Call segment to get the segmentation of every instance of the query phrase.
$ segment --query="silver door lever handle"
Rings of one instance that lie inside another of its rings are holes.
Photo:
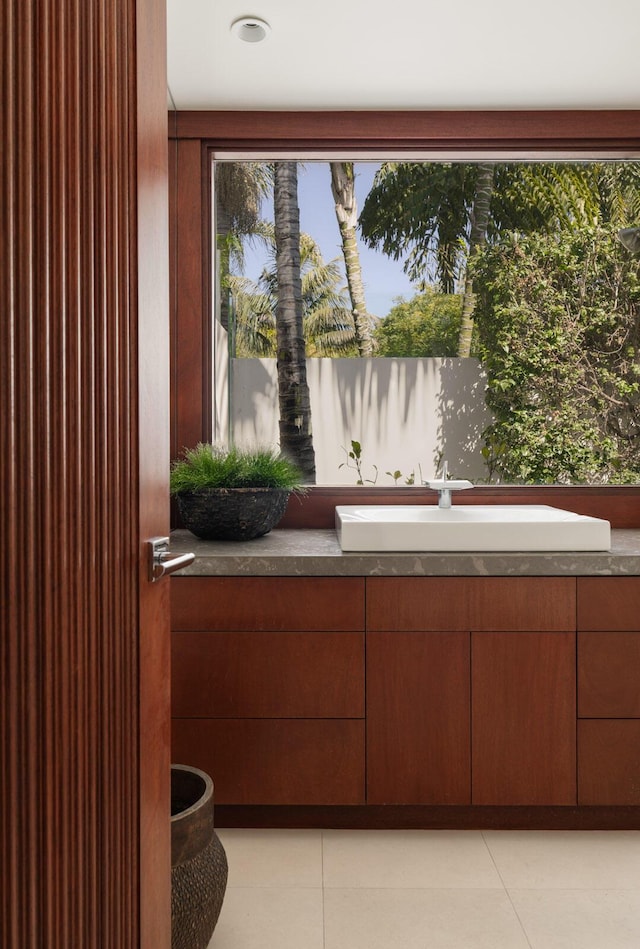
[[[195,559],[195,553],[187,553],[173,557],[169,550],[169,537],[156,537],[148,541],[149,581],[154,582],[192,563]]]

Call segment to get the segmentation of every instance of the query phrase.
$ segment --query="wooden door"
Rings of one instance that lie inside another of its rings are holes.
[[[168,301],[165,38],[163,0],[8,0],[1,7],[4,106],[0,114],[3,147],[0,354],[0,426],[2,651],[0,655],[1,946],[5,949],[68,949],[72,946],[111,949],[168,949],[170,944],[168,584],[149,585],[146,574],[144,541],[167,530],[168,403]]]

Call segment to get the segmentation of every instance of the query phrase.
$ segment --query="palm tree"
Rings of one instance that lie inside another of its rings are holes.
[[[315,456],[312,439],[310,398],[306,375],[306,364],[302,317],[302,298],[300,268],[300,235],[297,178],[297,165],[295,161],[280,161],[275,163],[274,184],[274,227],[278,292],[276,314],[277,358],[280,444],[281,450],[299,465],[305,482],[315,483]]]
[[[325,264],[319,247],[309,234],[300,233],[300,264],[304,338],[307,357],[320,356],[357,356],[353,315],[344,291],[340,286],[343,277],[337,258]],[[268,222],[262,222],[260,235],[266,244],[269,260],[256,282],[245,276],[229,276],[229,283],[234,308],[235,354],[242,357],[264,357],[276,355],[276,315],[278,292],[274,227]]]
[[[262,200],[271,192],[273,185],[273,169],[268,163],[253,161],[229,162],[217,161],[214,167],[215,223],[218,258],[217,273],[219,289],[220,322],[228,330],[228,278],[233,260],[241,265],[243,254],[242,238],[255,234],[260,225]]]
[[[469,355],[473,323],[473,287],[467,272],[467,264],[484,243],[506,229],[523,232],[549,231],[607,222],[620,224],[635,222],[634,213],[640,212],[640,163],[575,163],[400,163],[382,164],[360,215],[360,225],[364,238],[370,246],[381,246],[383,251],[396,259],[406,255],[405,270],[413,280],[437,280],[444,292],[453,292],[460,282],[465,289],[464,315],[458,355]]]
[[[486,242],[490,216],[491,197],[494,184],[495,163],[491,162],[479,163],[473,205],[471,212],[471,224],[469,240],[468,261],[472,261],[475,254],[479,253]],[[466,358],[471,355],[471,349],[474,325],[473,320],[475,308],[475,295],[469,266],[465,271],[461,321],[458,348],[458,357]]]
[[[340,231],[347,281],[353,314],[358,352],[359,356],[371,356],[374,348],[372,333],[372,321],[367,310],[356,232],[357,220],[357,202],[355,192],[354,162],[330,162],[332,195],[334,199],[336,215]]]

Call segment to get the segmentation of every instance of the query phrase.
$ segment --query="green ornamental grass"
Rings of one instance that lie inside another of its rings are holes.
[[[173,495],[205,488],[232,488],[263,487],[280,488],[300,492],[302,488],[302,476],[298,466],[280,453],[272,449],[258,448],[249,450],[236,448],[227,449],[201,442],[194,449],[185,449],[183,458],[173,463],[170,476],[170,491]]]

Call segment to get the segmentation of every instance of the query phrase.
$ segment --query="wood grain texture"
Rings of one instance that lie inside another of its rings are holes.
[[[176,458],[184,449],[194,447],[198,442],[211,440],[211,335],[210,270],[206,263],[210,254],[210,229],[209,180],[203,167],[203,149],[198,141],[175,143],[175,163],[172,168],[170,214],[173,239],[171,265],[171,336],[172,340],[171,429],[171,457]]]
[[[364,629],[364,578],[246,577],[176,577],[171,580],[172,626],[173,631],[360,631]]]
[[[237,632],[187,633],[173,633],[172,642],[172,709],[175,718],[364,718],[364,633]]]
[[[585,152],[600,147],[613,148],[640,147],[640,112],[633,110],[575,111],[571,110],[509,111],[413,111],[323,112],[177,112],[176,133],[180,138],[208,139],[212,145],[260,150],[302,148],[315,151],[334,148],[356,149],[360,151],[386,149],[390,151],[424,148],[430,150],[475,149],[497,151],[502,148],[533,152],[569,148]]]
[[[166,280],[166,107],[164,73],[164,5],[157,0],[9,0],[1,5],[2,131],[3,152],[0,353],[0,462],[2,493],[0,560],[3,647],[0,656],[0,836],[0,943],[4,949],[99,947],[106,949],[165,949],[170,942],[164,840],[168,841],[166,811],[158,827],[157,800],[167,801],[168,773],[158,788],[152,775],[167,755],[146,772],[152,783],[144,786],[139,751],[146,738],[140,683],[142,626],[148,633],[154,621],[140,607],[141,523],[138,426],[140,385],[152,384],[153,372],[145,376],[143,339],[137,325],[153,311],[161,334]],[[156,921],[149,932],[140,874],[143,869],[155,894]],[[167,730],[167,706],[153,730]],[[144,243],[161,219],[152,249]]]
[[[357,804],[365,801],[364,722],[356,720],[269,720],[247,719],[237,720],[175,719],[173,723],[173,760],[178,763],[186,761],[210,774],[214,782],[216,804]]]
[[[379,632],[367,634],[367,802],[373,804],[469,804],[471,799],[470,770],[470,638],[468,633],[423,633]]]
[[[487,829],[508,830],[640,830],[640,809],[636,806],[515,806],[373,805],[368,804],[347,806],[248,806],[221,805],[216,807],[216,826],[221,827],[364,829],[448,829],[471,830]]]
[[[640,718],[640,632],[579,632],[578,637],[578,716],[584,718]]]
[[[577,513],[609,520],[613,528],[635,528],[640,526],[640,486],[495,486],[481,485],[457,494],[455,504],[545,504]],[[290,503],[278,528],[334,529],[336,505],[363,504],[405,505],[420,504],[436,504],[436,498],[433,491],[416,487],[398,487],[312,486],[304,497],[295,499],[295,503]]]
[[[520,633],[489,632],[472,634],[472,803],[482,805],[572,805],[576,803],[576,748],[575,633],[524,632]]]
[[[168,487],[170,356],[169,308],[169,251],[168,170],[166,98],[166,7],[162,0],[137,0],[135,28],[136,50],[136,156],[130,173],[132,193],[136,195],[135,241],[136,253],[130,284],[136,296],[137,417],[131,436],[138,440],[137,463],[138,535],[139,598],[137,624],[139,640],[135,672],[138,695],[139,734],[138,765],[139,850],[138,865],[141,949],[168,949],[171,941],[171,838],[166,816],[170,811],[171,722],[170,639],[170,583],[149,583],[145,541],[152,537],[169,535]]]
[[[439,631],[504,630],[541,630],[558,631],[575,629],[575,579],[552,577],[437,577],[379,577],[367,579],[367,630]]]
[[[577,586],[578,597],[577,610],[578,630],[591,631],[633,631],[638,630],[640,623],[640,577],[578,577]]]
[[[578,723],[578,804],[583,805],[640,805],[640,720],[583,720]]]

